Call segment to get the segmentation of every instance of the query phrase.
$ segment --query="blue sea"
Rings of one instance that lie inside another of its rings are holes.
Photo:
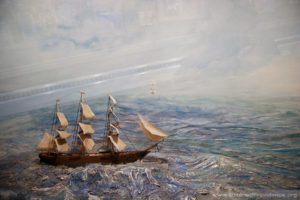
[[[171,96],[165,97],[157,95],[131,96],[117,95],[118,105],[116,111],[121,121],[120,136],[127,145],[128,150],[145,148],[151,144],[135,122],[138,119],[136,113],[140,113],[161,129],[170,135],[142,161],[127,164],[113,165],[91,164],[76,167],[58,166],[50,166],[39,161],[38,154],[35,150],[45,131],[50,131],[51,127],[54,106],[17,114],[1,117],[0,126],[0,199],[300,199],[300,98],[295,97],[285,98],[229,97],[181,96]],[[107,97],[100,97],[86,100],[97,116],[93,123],[96,132],[94,136],[96,141],[100,141],[104,131],[104,120],[106,111]],[[61,109],[66,115],[71,125],[68,132],[72,133],[78,103],[66,103],[61,105]]]

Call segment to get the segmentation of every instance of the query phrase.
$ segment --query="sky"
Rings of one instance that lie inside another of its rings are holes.
[[[132,81],[136,87],[153,81],[157,82],[158,91],[162,94],[223,95],[284,96],[300,96],[300,90],[300,11],[300,0],[146,0],[76,0],[72,1],[58,0],[39,1],[35,0],[0,0],[0,92],[10,91],[68,80],[100,73],[109,73],[115,70],[129,69],[135,66],[164,61],[175,58],[182,58],[181,67],[162,73],[157,71],[139,79],[128,74],[127,79],[116,80],[110,87],[117,87],[122,90],[127,81]]]

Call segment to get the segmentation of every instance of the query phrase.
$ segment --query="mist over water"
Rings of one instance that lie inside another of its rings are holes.
[[[25,113],[16,114],[9,117],[1,118],[1,127],[0,194],[3,199],[14,198],[73,199],[84,198],[109,197],[113,199],[148,199],[152,198],[169,199],[199,198],[212,199],[228,197],[235,198],[231,195],[239,195],[241,199],[256,198],[266,198],[273,194],[285,198],[296,199],[299,194],[300,179],[299,154],[300,107],[298,98],[283,98],[277,99],[217,97],[183,97],[175,96],[169,97],[144,95],[134,96],[115,95],[119,105],[116,111],[121,119],[120,137],[127,143],[129,149],[141,149],[151,144],[135,123],[137,111],[142,114],[160,128],[171,135],[156,149],[141,162],[137,162],[124,165],[113,165],[89,164],[73,168],[62,166],[54,167],[39,162],[38,155],[34,150],[45,131],[50,129],[54,106]],[[97,141],[103,135],[106,98],[86,99],[97,116],[94,125],[96,132],[94,136]],[[74,124],[75,114],[77,104],[62,106],[60,110],[64,111],[72,127]]]

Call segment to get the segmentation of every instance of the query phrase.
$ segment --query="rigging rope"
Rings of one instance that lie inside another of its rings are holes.
[[[79,119],[77,118],[79,118],[80,106],[80,102],[79,100],[79,104],[76,115],[75,125],[73,133],[71,147],[71,151],[74,151],[76,146],[75,142],[76,143],[78,139],[77,140],[78,126],[79,126],[78,123]]]
[[[127,116],[128,117],[130,115],[136,116],[136,113],[123,113],[119,112],[118,115],[123,116]],[[122,122],[131,123],[135,123],[135,120],[131,121],[125,120],[123,121],[119,121]],[[162,121],[158,121],[154,119],[151,119],[152,124],[153,123],[158,123]]]
[[[54,138],[54,130],[53,130],[55,126],[56,122],[56,112],[57,108],[56,107],[53,115],[52,125],[51,130],[51,134]],[[48,143],[49,145],[48,144],[49,148],[52,142],[50,139]],[[48,152],[49,153],[50,153],[49,149]]]
[[[137,149],[134,145],[129,139],[126,134],[124,134],[127,139],[131,145],[132,145],[134,149]],[[127,129],[124,129],[120,127],[119,128],[120,129],[125,130]],[[129,130],[127,130],[127,131],[128,131]]]

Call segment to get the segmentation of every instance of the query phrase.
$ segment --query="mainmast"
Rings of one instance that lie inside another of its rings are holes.
[[[93,139],[92,138],[91,134],[95,132],[91,124],[92,120],[94,119],[95,115],[91,109],[88,104],[84,103],[83,98],[84,91],[80,91],[80,98],[77,115],[75,128],[74,130],[72,146],[72,151],[74,152],[79,151],[83,153],[92,150],[95,144]]]

